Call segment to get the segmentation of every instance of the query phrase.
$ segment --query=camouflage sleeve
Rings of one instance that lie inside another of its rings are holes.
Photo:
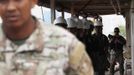
[[[69,64],[70,62],[70,67],[72,71],[71,70],[70,74],[67,75],[93,75],[94,74],[92,65],[91,61],[89,57],[85,51],[85,49],[84,45],[80,42],[77,43],[75,43],[75,45],[73,49],[70,54],[70,60]]]

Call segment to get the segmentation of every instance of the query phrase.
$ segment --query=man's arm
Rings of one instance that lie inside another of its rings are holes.
[[[122,42],[124,46],[126,44],[126,40],[123,36],[122,38]]]
[[[68,75],[94,75],[93,67],[91,61],[91,60],[87,54],[85,50],[85,49],[84,45],[80,42],[77,42],[74,46],[73,50],[74,48],[74,50],[71,51],[70,55],[69,59],[70,57],[70,63],[69,61],[70,67],[72,70],[72,72]]]

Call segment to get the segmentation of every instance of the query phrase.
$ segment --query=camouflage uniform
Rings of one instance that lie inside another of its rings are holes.
[[[0,35],[0,75],[93,75],[93,70],[92,66],[91,61],[85,51],[84,48],[83,44],[77,40],[74,36],[67,31],[61,28],[51,25],[46,25],[42,22],[41,21],[37,21],[37,25],[38,24],[36,29],[23,43],[19,45],[12,41],[7,38],[6,37],[1,28]]]

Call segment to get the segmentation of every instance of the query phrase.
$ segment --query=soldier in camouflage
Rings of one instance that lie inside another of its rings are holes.
[[[85,51],[84,45],[76,39],[76,37],[71,34],[67,31],[62,28],[53,25],[49,25],[49,26],[43,22],[38,20],[34,17],[31,16],[31,9],[37,2],[37,0],[0,0],[0,14],[2,18],[3,22],[0,26],[0,75],[93,75],[93,69],[92,64],[90,59]]]

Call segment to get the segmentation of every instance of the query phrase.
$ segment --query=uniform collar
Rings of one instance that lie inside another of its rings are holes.
[[[41,28],[42,28],[41,22],[39,22],[36,18],[37,23],[37,27],[35,31],[32,33],[30,37],[26,39],[25,43],[19,46],[15,44],[10,40],[7,38],[6,37],[3,33],[2,29],[0,29],[1,30],[0,35],[1,35],[0,40],[0,51],[11,51],[20,52],[29,51],[33,51],[37,50],[38,51],[43,50],[40,48],[42,48],[44,44],[43,45],[44,41],[39,39],[43,39],[43,37],[42,32],[43,32]]]

